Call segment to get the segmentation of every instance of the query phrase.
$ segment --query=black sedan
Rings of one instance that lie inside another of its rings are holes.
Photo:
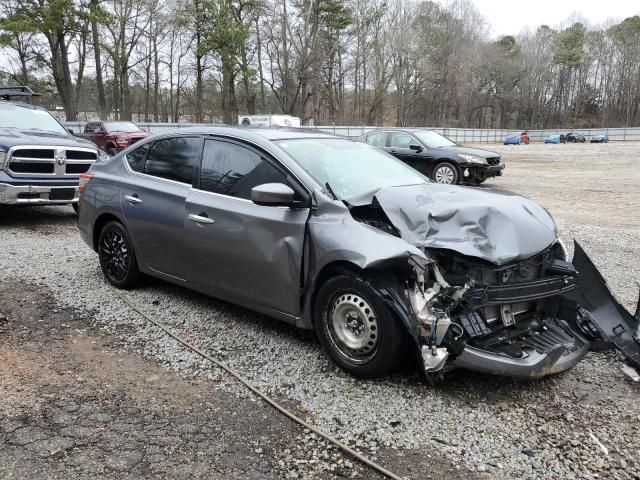
[[[434,131],[421,129],[394,129],[372,131],[358,138],[358,140],[383,149],[427,176],[437,183],[448,184],[479,184],[492,177],[501,176],[504,167],[499,154],[491,151],[463,147]]]
[[[571,143],[584,143],[586,142],[586,138],[583,134],[575,133],[571,132],[571,133],[566,134],[566,142]]]

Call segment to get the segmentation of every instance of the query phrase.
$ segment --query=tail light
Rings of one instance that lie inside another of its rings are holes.
[[[94,176],[94,175],[87,173],[81,173],[79,177],[79,193],[83,193],[86,187],[91,180]]]

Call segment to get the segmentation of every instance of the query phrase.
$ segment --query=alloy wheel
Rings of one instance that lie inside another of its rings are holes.
[[[443,165],[436,168],[435,174],[435,182],[443,184],[450,184],[454,183],[454,178],[455,180],[456,175],[452,168],[447,165]]]
[[[130,267],[130,255],[128,243],[122,232],[114,228],[110,228],[104,235],[100,247],[100,255],[103,261],[105,273],[113,280],[117,282],[123,280],[126,276]]]

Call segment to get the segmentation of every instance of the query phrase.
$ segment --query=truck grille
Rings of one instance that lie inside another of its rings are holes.
[[[96,151],[90,148],[74,147],[38,146],[21,146],[10,149],[6,170],[13,177],[47,176],[64,177],[76,176],[87,171],[98,158]]]

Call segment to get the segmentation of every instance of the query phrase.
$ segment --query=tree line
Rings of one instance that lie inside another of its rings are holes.
[[[85,112],[95,112],[102,118],[163,122],[189,121],[234,123],[240,114],[286,113],[301,117],[306,124],[436,126],[487,128],[536,128],[640,125],[640,15],[612,24],[593,27],[573,20],[560,29],[544,25],[496,40],[489,38],[487,23],[470,0],[453,0],[443,5],[428,1],[365,0],[0,0],[0,46],[3,56],[0,84],[25,84],[44,93],[41,102],[48,107],[62,106],[66,120],[84,119]]]

